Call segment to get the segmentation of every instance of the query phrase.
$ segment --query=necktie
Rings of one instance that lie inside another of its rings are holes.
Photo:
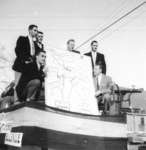
[[[98,75],[96,78],[96,86],[97,90],[99,90],[99,86]]]
[[[43,71],[44,66],[42,64],[40,67],[40,71],[44,72]]]
[[[33,39],[31,45],[32,43],[31,48],[32,52],[31,50],[31,53],[33,57],[35,53],[35,49]]]
[[[94,76],[94,83],[95,91],[98,91],[99,89],[99,83],[97,75],[95,78]]]

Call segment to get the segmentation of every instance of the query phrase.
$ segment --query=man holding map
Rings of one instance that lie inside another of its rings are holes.
[[[75,40],[73,39],[69,39],[67,42],[67,50],[71,52],[80,53],[80,52],[75,50]]]
[[[78,56],[78,52],[74,52],[75,42],[73,39],[67,41],[67,50],[65,51],[54,50],[52,51],[47,51],[47,59],[46,64],[47,64],[49,68],[49,72],[45,81],[45,88],[47,89],[45,93],[45,103],[50,106],[55,107],[66,110],[81,113],[92,114],[96,115],[99,114],[99,113],[96,101],[93,82],[92,75],[91,60],[87,57],[81,57],[80,53]]]

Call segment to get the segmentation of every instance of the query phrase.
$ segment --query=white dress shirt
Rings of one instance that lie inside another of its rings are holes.
[[[30,44],[30,52],[32,56],[35,54],[35,49],[33,39],[29,34],[28,36]]]
[[[102,77],[102,73],[100,74],[99,75],[94,77],[94,81],[95,91],[101,90],[100,89],[100,84]]]
[[[97,52],[93,52],[92,50],[92,53],[93,63],[95,67],[96,60]]]
[[[98,76],[98,80],[99,86],[102,78],[102,74],[101,72]]]
[[[40,70],[41,66],[38,62],[36,62],[38,70]]]

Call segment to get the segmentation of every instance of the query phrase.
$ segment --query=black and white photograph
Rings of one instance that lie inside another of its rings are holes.
[[[146,51],[146,0],[0,0],[0,150],[146,150]]]

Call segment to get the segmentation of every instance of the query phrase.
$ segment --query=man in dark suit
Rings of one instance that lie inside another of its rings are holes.
[[[35,53],[34,40],[36,38],[38,27],[35,25],[31,25],[28,27],[29,35],[27,36],[20,36],[17,41],[15,49],[16,57],[16,58],[14,62],[13,69],[14,70],[18,72],[22,72],[25,64],[29,63],[32,59],[32,57]]]
[[[37,29],[39,28],[35,25],[29,25],[28,29],[29,35],[27,36],[20,36],[17,40],[16,46],[15,48],[16,58],[12,67],[12,68],[15,72],[15,87],[16,87],[18,83],[25,66],[27,64],[31,62],[32,62],[32,58],[35,53],[34,43],[33,39],[34,40],[37,34]],[[16,97],[13,99],[17,100],[17,94],[15,91],[14,97]]]
[[[38,51],[43,50],[44,50],[44,46],[42,42],[43,40],[44,35],[43,32],[39,31],[38,32],[36,37],[36,41],[34,42],[35,50],[35,55]]]
[[[25,66],[24,70],[17,86],[16,89],[19,99],[19,101],[28,101],[33,100],[38,98],[39,97],[35,97],[39,95],[38,92],[40,91],[41,85],[44,79],[45,75],[44,71],[43,73],[43,68],[45,64],[46,55],[45,51],[40,51],[36,53],[36,57],[35,61],[32,62],[26,65]]]
[[[106,64],[105,60],[104,55],[98,52],[97,53],[98,43],[97,41],[92,41],[91,44],[91,51],[85,54],[87,56],[91,57],[92,67],[94,71],[94,66],[100,62],[103,64],[103,68],[102,73],[106,74]]]

